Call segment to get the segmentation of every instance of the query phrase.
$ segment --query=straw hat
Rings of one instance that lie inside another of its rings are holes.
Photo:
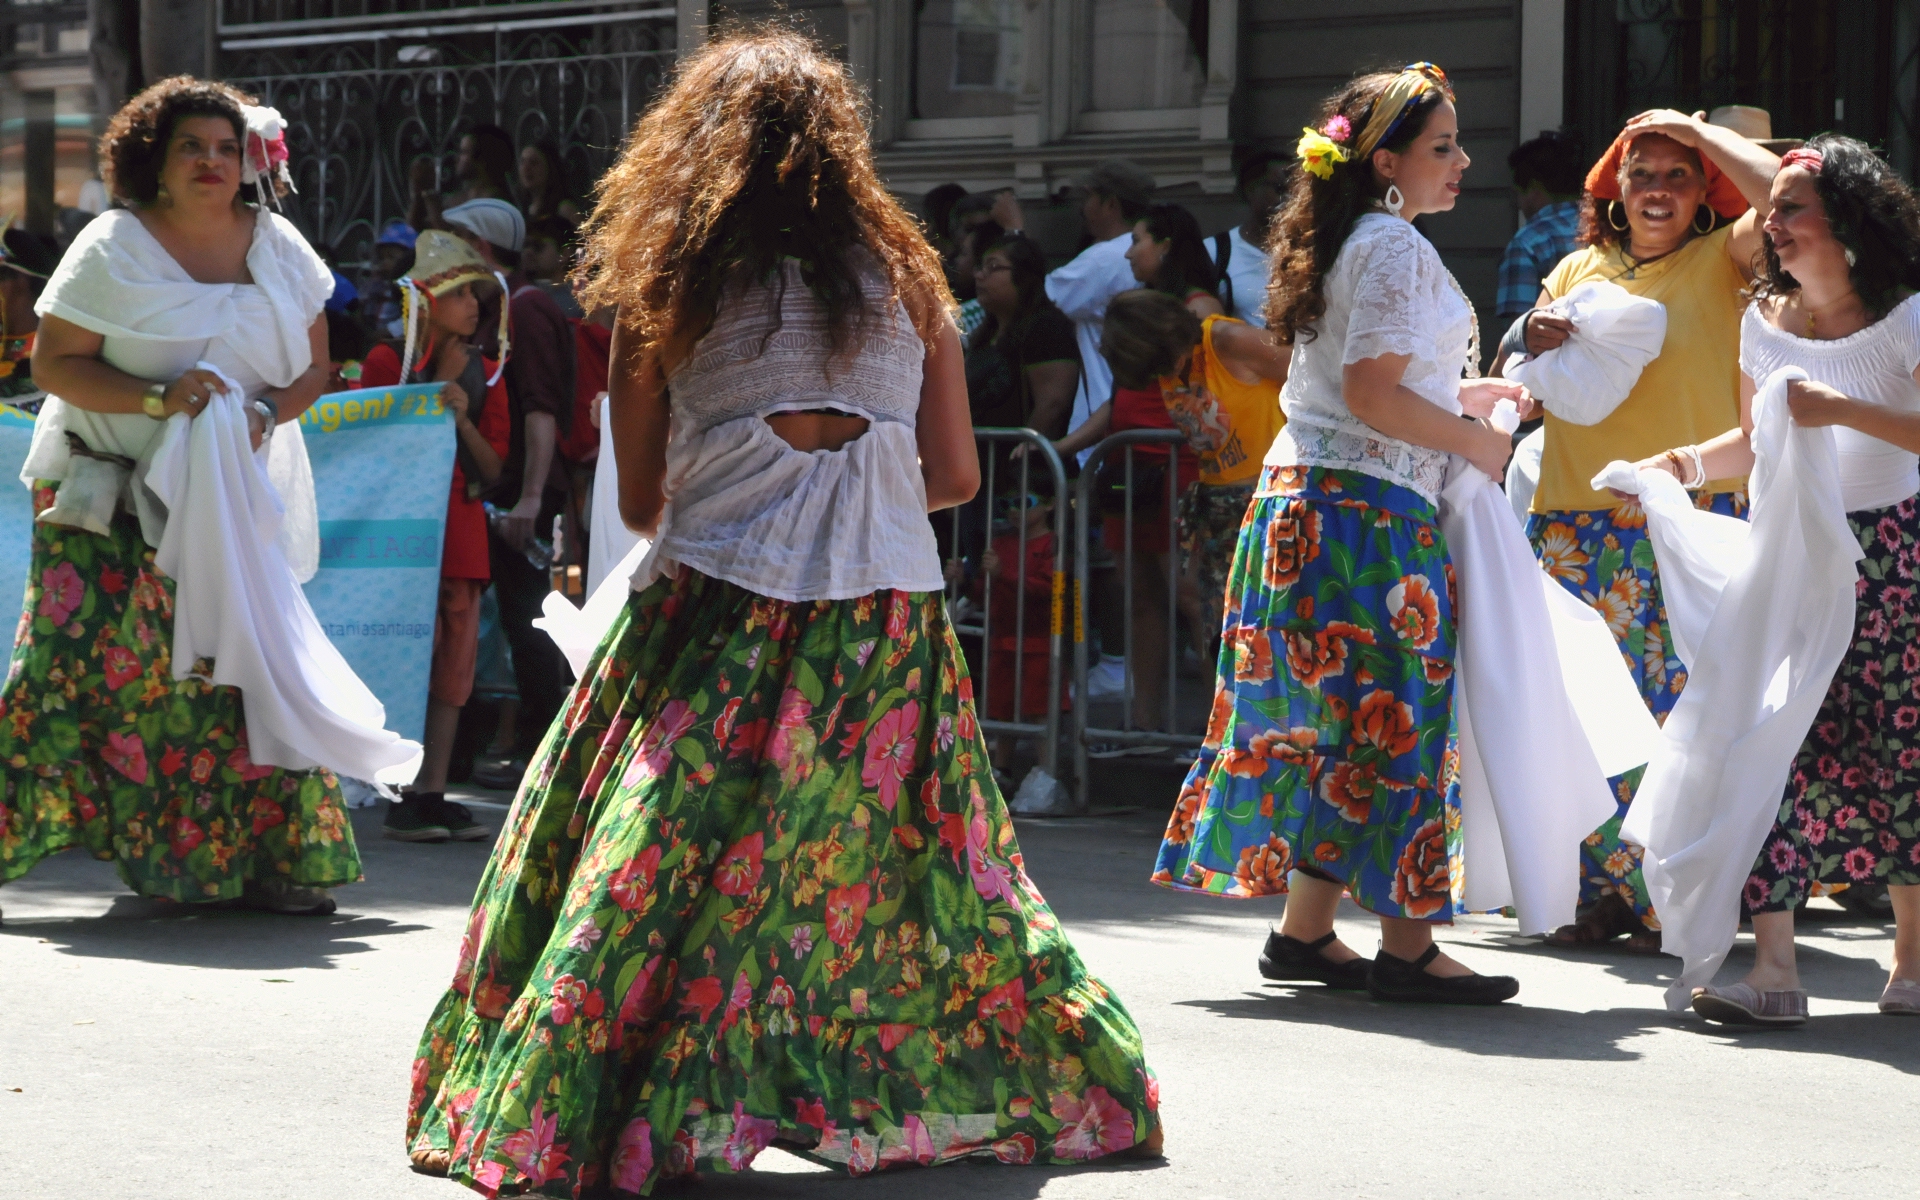
[[[475,250],[460,237],[442,230],[426,230],[418,235],[414,248],[415,256],[413,265],[403,277],[435,297],[442,296],[466,283],[495,283],[495,276]]]
[[[1706,117],[1707,123],[1732,130],[1776,154],[1801,146],[1805,140],[1796,138],[1775,138],[1772,133],[1770,112],[1763,108],[1745,105],[1724,105],[1714,108]]]

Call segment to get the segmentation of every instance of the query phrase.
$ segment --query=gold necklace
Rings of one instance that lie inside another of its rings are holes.
[[[1814,339],[1816,315],[1824,308],[1839,304],[1849,299],[1858,300],[1857,293],[1850,289],[1848,293],[1832,301],[1828,305],[1810,306],[1805,306],[1804,290],[1800,291],[1799,298],[1807,313],[1806,331],[1804,336],[1808,339]]]

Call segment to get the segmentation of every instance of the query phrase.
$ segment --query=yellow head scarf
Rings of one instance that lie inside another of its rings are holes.
[[[1451,102],[1454,98],[1454,92],[1444,71],[1430,62],[1416,62],[1408,65],[1391,81],[1372,106],[1371,115],[1356,144],[1356,157],[1364,160],[1378,147],[1387,141],[1417,103],[1431,92],[1439,91]]]

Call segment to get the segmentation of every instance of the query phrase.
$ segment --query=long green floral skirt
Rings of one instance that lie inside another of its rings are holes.
[[[237,898],[248,879],[278,877],[299,885],[327,887],[358,881],[362,872],[338,781],[329,771],[291,771],[255,764],[248,757],[241,692],[200,678],[172,679],[173,582],[158,572],[135,517],[122,512],[107,536],[36,522],[26,597],[0,702],[0,883],[17,879],[50,854],[76,846],[115,863],[124,882],[143,895],[193,903]],[[52,504],[51,484],[35,488],[35,512]]]
[[[487,1194],[648,1193],[656,1180],[704,1169],[739,1171],[774,1140],[853,1173],[978,1156],[1014,1163],[1090,1160],[1143,1142],[1157,1126],[1157,1090],[1131,1016],[1081,963],[1026,871],[979,732],[970,685],[938,595],[888,592],[842,602],[778,602],[687,570],[633,598],[596,654],[531,767],[476,896],[452,985],[430,1019],[413,1066],[409,1148],[450,1150],[453,1178]]]

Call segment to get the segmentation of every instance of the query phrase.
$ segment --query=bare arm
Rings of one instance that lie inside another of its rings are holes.
[[[73,406],[98,413],[142,415],[145,392],[152,382],[123,372],[99,358],[104,337],[53,315],[42,317],[32,354],[33,376],[39,386]],[[194,416],[222,385],[213,373],[197,369],[186,372],[168,385],[164,397],[167,415],[183,411]]]
[[[973,437],[962,350],[956,325],[947,317],[927,351],[916,423],[916,440],[930,513],[972,500],[980,485],[979,455]]]
[[[665,378],[657,359],[632,343],[623,327],[616,323],[611,341],[609,382],[611,435],[619,482],[619,512],[628,528],[646,538],[658,533],[659,519],[666,502],[664,484],[670,417]]]
[[[1242,382],[1253,383],[1263,379],[1284,385],[1290,366],[1291,348],[1280,344],[1268,331],[1250,325],[1233,322],[1217,322],[1213,327],[1212,337],[1215,353],[1229,372]]]
[[[434,378],[443,382],[440,401],[453,415],[457,436],[472,458],[480,476],[476,482],[485,487],[497,482],[503,466],[501,456],[469,417],[471,399],[457,381],[465,368],[469,352],[463,344],[450,340],[445,351],[440,355]]]
[[[1028,424],[1033,428],[1044,431],[1062,427],[1070,415],[1080,373],[1080,364],[1072,359],[1034,364],[1026,368],[1024,373],[1033,399],[1033,405]]]
[[[1386,436],[1417,445],[1461,455],[1498,482],[1513,449],[1509,436],[1476,421],[1465,420],[1429,402],[1401,384],[1411,356],[1388,354],[1348,364],[1343,368],[1342,393],[1348,408],[1354,416]]]
[[[1110,400],[1094,411],[1084,423],[1065,437],[1053,442],[1054,448],[1062,459],[1091,447],[1106,436],[1111,423],[1112,405]]]
[[[266,397],[274,403],[278,411],[277,422],[284,423],[297,419],[323,394],[331,373],[330,345],[327,324],[323,313],[308,329],[311,358],[310,367],[286,387],[268,392]]]
[[[1197,292],[1185,301],[1185,306],[1197,317],[1203,319],[1212,315],[1223,315],[1225,311],[1224,306],[1216,296]]]

